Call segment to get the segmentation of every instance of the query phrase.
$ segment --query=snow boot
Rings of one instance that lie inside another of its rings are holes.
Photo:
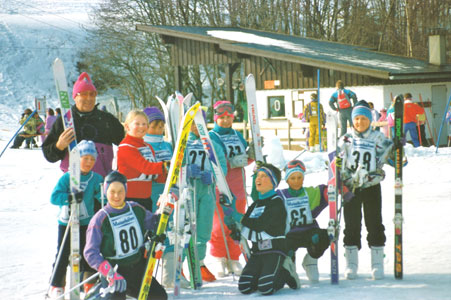
[[[345,278],[348,279],[354,279],[357,277],[358,261],[358,247],[356,246],[345,246],[346,267],[345,272]]]
[[[208,282],[212,282],[216,280],[216,278],[205,265],[204,261],[202,260],[200,260],[199,265],[200,263],[201,276],[202,280]]]
[[[283,268],[288,272],[288,277],[286,281],[286,282],[291,289],[298,289],[301,287],[300,282],[298,275],[296,271],[296,267],[292,259],[288,256],[284,258],[284,261],[282,267]]]
[[[320,145],[318,144],[317,143],[314,147],[314,152],[319,152],[320,150]]]
[[[315,283],[319,282],[319,274],[317,262],[318,260],[312,257],[307,253],[304,257],[302,264],[303,267],[310,282]]]
[[[213,257],[214,260],[213,265],[213,272],[214,272],[216,277],[218,278],[222,278],[226,276],[227,259],[224,257]]]
[[[229,274],[233,274],[232,273],[238,276],[240,276],[242,272],[242,267],[239,261],[237,260],[227,260],[227,269]]]
[[[371,249],[371,258],[372,272],[372,276],[373,280],[377,280],[385,278],[384,277],[384,247],[382,246],[372,246]]]
[[[50,299],[56,299],[63,295],[64,293],[64,289],[63,287],[59,287],[51,286],[50,290],[48,295]]]
[[[163,258],[162,279],[162,285],[166,288],[173,288],[175,279],[174,252],[168,252],[163,254]],[[190,284],[188,280],[185,278],[183,274],[181,275],[180,284],[181,288],[188,289],[190,288]]]

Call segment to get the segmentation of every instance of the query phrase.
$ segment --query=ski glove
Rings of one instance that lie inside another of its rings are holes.
[[[248,146],[247,154],[250,159],[255,160],[255,149],[254,142],[250,142],[252,143],[249,143],[249,148]]]
[[[341,158],[343,157],[337,156],[335,158],[335,164],[337,169],[341,170],[342,166],[343,159]]]
[[[69,192],[68,199],[69,204],[72,204],[75,200],[76,202],[77,203],[81,203],[83,200],[84,192],[82,191],[78,191],[80,192],[70,193]]]
[[[243,214],[237,212],[235,205],[236,199],[234,195],[232,200],[231,202],[225,194],[220,194],[219,199],[219,201],[223,209],[224,215],[224,223],[229,227],[234,224],[236,223],[240,223],[243,216]]]
[[[200,178],[201,174],[200,174],[201,172],[200,167],[196,164],[189,164],[188,166],[187,175],[189,178],[193,178],[197,179]]]
[[[233,168],[241,168],[247,166],[248,158],[247,154],[241,154],[233,156],[229,159],[230,167]]]
[[[99,269],[98,270],[100,274],[104,277],[105,277],[108,282],[108,287],[114,287],[114,292],[117,292],[122,293],[126,291],[126,281],[123,276],[116,272],[115,270],[107,260],[105,260],[99,265]]]
[[[205,172],[201,172],[201,179],[203,184],[207,185],[211,185],[213,182],[213,175],[212,173],[208,171],[203,171]]]

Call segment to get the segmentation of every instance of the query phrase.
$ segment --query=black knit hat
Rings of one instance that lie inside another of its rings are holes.
[[[106,195],[109,185],[113,182],[119,182],[123,184],[125,189],[127,189],[127,179],[124,175],[117,171],[112,171],[105,177],[104,184],[104,192]]]

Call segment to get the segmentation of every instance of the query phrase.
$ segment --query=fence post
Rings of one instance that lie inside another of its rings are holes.
[[[288,136],[288,150],[291,150],[291,124],[290,120],[287,120],[287,124]]]

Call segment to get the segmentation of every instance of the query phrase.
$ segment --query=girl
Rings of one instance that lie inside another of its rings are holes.
[[[385,137],[383,133],[371,129],[372,114],[368,104],[364,99],[357,103],[352,112],[353,131],[339,138],[337,152],[337,167],[341,167],[341,178],[345,186],[349,188],[355,195],[344,207],[344,218],[345,222],[344,239],[346,263],[345,278],[354,280],[357,276],[358,262],[358,252],[361,247],[361,230],[362,206],[367,232],[367,240],[371,251],[372,273],[373,279],[382,279],[384,275],[383,259],[384,255],[384,247],[386,239],[382,222],[381,208],[382,204],[380,182],[385,178],[385,173],[382,168],[387,161],[389,155],[393,155],[393,142]]]
[[[304,176],[306,169],[304,163],[299,160],[288,161],[285,178],[289,188],[278,191],[279,195],[284,199],[285,207],[287,211],[287,225],[290,230],[287,234],[287,247],[290,255],[294,261],[297,248],[303,247],[307,249],[307,253],[304,257],[302,264],[308,278],[312,282],[318,282],[319,278],[317,259],[322,256],[324,252],[328,247],[330,243],[327,230],[321,229],[315,219],[328,204],[327,191],[327,186],[323,184],[316,187],[303,187],[304,180]]]
[[[215,123],[214,128],[210,133],[210,136],[213,141],[221,145],[227,159],[227,174],[226,179],[229,186],[236,199],[236,210],[240,213],[244,214],[246,207],[245,174],[244,167],[253,161],[249,159],[246,153],[247,144],[241,134],[232,128],[235,108],[229,101],[217,101],[214,106],[214,119]],[[219,208],[220,216],[214,213],[213,226],[210,243],[211,247],[210,252],[216,262],[216,273],[218,277],[224,277],[229,272],[237,275],[241,274],[242,267],[239,262],[239,257],[241,253],[239,245],[230,237],[230,230],[226,228],[227,247],[225,247],[220,224],[223,220],[224,216],[222,207]],[[230,260],[228,258],[227,248],[229,250]]]
[[[264,295],[268,295],[272,294],[283,287],[286,282],[293,289],[299,288],[299,279],[296,273],[295,267],[291,259],[285,255],[287,254],[285,234],[286,234],[286,223],[287,213],[284,204],[283,199],[276,193],[275,189],[279,184],[281,177],[280,171],[271,164],[262,164],[256,171],[255,183],[258,193],[258,197],[249,208],[241,221],[242,226],[241,234],[251,240],[252,244],[252,253],[247,263],[242,272],[239,282],[239,289],[241,293],[248,294],[258,291]]]
[[[109,287],[113,290],[101,299],[126,299],[126,294],[136,298],[139,293],[143,276],[147,265],[144,256],[144,235],[146,230],[156,231],[159,220],[159,215],[153,214],[137,203],[132,201],[124,202],[127,188],[127,178],[117,171],[113,171],[105,178],[104,189],[108,202],[106,206],[95,214],[88,226],[84,256],[91,267],[99,271],[101,275],[101,284],[103,288]],[[153,276],[147,299],[167,299],[166,292]],[[115,265],[119,266],[115,272],[114,268]]]
[[[157,201],[158,199],[151,199],[152,189],[152,181],[157,174],[156,182],[165,183],[169,161],[164,161],[156,162],[155,153],[153,149],[149,144],[145,143],[143,139],[147,132],[149,123],[147,116],[143,111],[137,110],[133,110],[128,114],[124,123],[126,135],[118,147],[117,160],[118,171],[125,175],[129,182],[126,198],[127,201],[135,201],[142,205],[151,212],[153,208],[153,200]]]
[[[165,117],[157,107],[148,107],[144,109],[149,121],[149,126],[146,134],[144,137],[144,141],[149,144],[154,150],[156,162],[165,161],[170,161],[172,157],[173,153],[172,145],[170,143],[163,140],[164,136]],[[157,206],[156,203],[164,189],[164,183],[160,183],[155,181],[152,184],[152,191],[151,200],[153,198],[152,211],[156,211]]]
[[[103,181],[102,176],[92,171],[94,165],[97,157],[97,153],[94,142],[83,140],[76,146],[80,153],[81,186],[83,187],[83,192],[77,196],[84,200],[80,203],[80,218],[80,248],[82,253],[85,243],[86,232],[89,222],[94,214],[96,205],[100,206],[100,185]],[[70,250],[70,238],[66,237],[64,245],[62,245],[63,238],[69,221],[69,203],[76,200],[72,197],[70,185],[70,175],[68,171],[60,178],[51,195],[51,203],[60,207],[58,219],[58,252],[62,251],[59,261],[54,266],[54,274],[52,278],[49,296],[54,299],[60,296],[64,293],[64,285]],[[85,271],[85,278],[89,277],[88,271],[95,273],[88,265],[83,257],[80,265]],[[84,286],[86,293],[92,285],[89,283]]]

